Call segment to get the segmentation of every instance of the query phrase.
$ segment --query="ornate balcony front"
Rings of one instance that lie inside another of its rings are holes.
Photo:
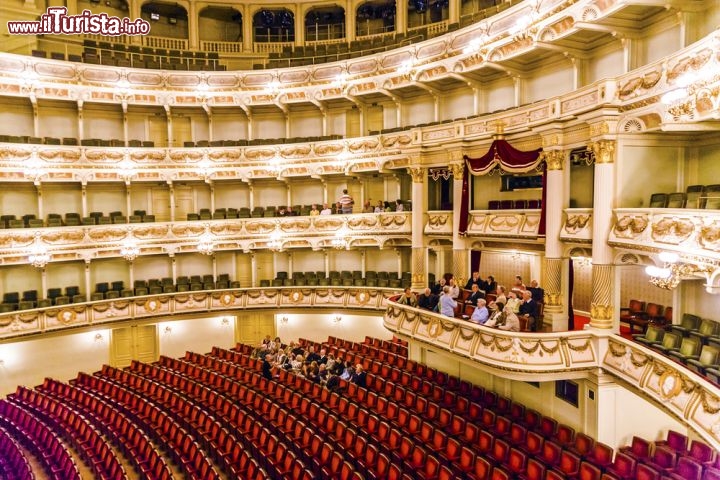
[[[424,228],[424,232],[426,235],[441,236],[452,236],[453,230],[453,211],[429,211],[427,214],[427,220]]]
[[[528,240],[537,240],[539,232],[541,210],[476,210],[470,212],[470,220],[468,226],[467,235],[473,237],[498,238],[516,238]]]
[[[203,241],[211,243],[214,251],[239,250],[246,252],[265,249],[281,250],[297,248],[308,248],[319,250],[325,248],[384,247],[410,245],[411,213],[407,212],[394,213],[308,216],[220,220],[101,225],[96,226],[10,229],[0,231],[0,265],[27,263],[29,254],[38,249],[50,254],[50,261],[85,260],[123,256],[121,249],[130,243],[137,248],[137,255],[152,254],[171,254],[187,252],[197,252],[199,243]]]
[[[125,320],[155,317],[162,318],[203,313],[221,313],[240,309],[319,308],[372,310],[379,311],[385,309],[389,297],[397,294],[397,290],[365,287],[283,287],[273,288],[234,289],[169,293],[157,295],[140,296],[65,305],[0,314],[0,339],[73,328],[106,325]]]
[[[562,228],[560,232],[560,239],[567,242],[582,243],[592,243],[592,218],[593,210],[590,208],[573,208],[564,210],[565,220]]]
[[[589,377],[597,373],[598,368],[633,386],[635,391],[674,416],[681,419],[697,432],[715,449],[720,448],[720,389],[701,376],[683,366],[637,343],[606,331],[592,329],[588,330],[545,333],[507,332],[396,303],[390,298],[384,318],[384,326],[398,335],[476,362],[482,368],[507,378],[537,381],[542,373],[542,381],[560,379]]]

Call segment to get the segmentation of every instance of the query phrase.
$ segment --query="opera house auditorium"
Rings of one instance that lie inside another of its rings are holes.
[[[715,0],[358,0],[237,1],[153,0],[2,0],[0,15],[0,479],[505,480],[719,480],[720,467],[720,4]]]

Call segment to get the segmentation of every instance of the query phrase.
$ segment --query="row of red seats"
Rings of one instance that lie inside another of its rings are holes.
[[[5,429],[0,427],[0,450],[3,454],[0,458],[0,477],[9,480],[34,480],[34,475],[31,470],[30,464],[18,444]]]
[[[98,397],[73,386],[46,377],[42,385],[35,388],[41,392],[69,405],[92,423],[94,427],[102,431],[105,436],[111,440],[114,448],[123,452],[125,456],[131,460],[137,472],[158,480],[170,480],[172,476],[168,467],[145,433],[125,414]]]
[[[134,393],[106,379],[81,373],[75,380],[75,385],[89,389],[114,402],[119,406],[133,413],[137,422],[149,433],[154,440],[167,446],[170,454],[176,463],[180,465],[189,479],[209,479],[218,478],[217,473],[199,449],[192,436],[165,411],[148,401],[142,396]]]
[[[366,336],[364,341],[362,343],[358,343],[337,338],[333,336],[329,336],[326,345],[329,347],[343,348],[347,350],[354,350],[358,348],[362,349],[365,346],[371,347],[391,353],[406,357],[408,356],[408,343],[395,337],[391,340],[384,340],[373,337]],[[300,342],[309,341],[300,338]]]
[[[18,406],[5,400],[0,400],[0,425],[4,428],[39,460],[44,470],[52,480],[81,480],[80,473],[69,451],[65,448],[60,439],[50,428],[29,412]]]
[[[47,425],[57,432],[63,432],[66,439],[77,450],[90,466],[96,477],[102,480],[112,480],[128,478],[110,446],[84,417],[62,403],[39,392],[20,386],[15,393],[8,396],[7,400],[16,404],[20,407],[32,412]]]

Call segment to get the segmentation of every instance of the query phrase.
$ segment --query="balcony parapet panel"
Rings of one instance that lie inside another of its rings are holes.
[[[453,211],[428,211],[427,213],[424,231],[425,235],[442,236],[452,236],[453,232]]]
[[[614,211],[616,219],[609,236],[609,243],[617,247],[644,252],[669,251],[704,259],[709,263],[720,264],[720,212],[716,211],[693,209],[679,209],[621,208]]]
[[[198,243],[202,239],[212,241],[215,251],[249,251],[267,249],[272,240],[280,241],[282,249],[301,248],[335,248],[333,241],[341,236],[347,248],[367,246],[375,247],[409,245],[411,232],[411,212],[392,212],[391,213],[281,217],[144,223],[11,229],[0,230],[0,265],[25,264],[33,248],[44,247],[52,257],[52,261],[121,257],[120,248],[130,242],[139,249],[139,255],[146,254],[196,252]]]
[[[353,309],[378,312],[384,310],[390,297],[397,294],[397,289],[361,287],[324,287],[298,286],[294,287],[269,287],[194,291],[130,297],[72,304],[29,310],[0,313],[0,339],[86,327],[106,326],[126,320],[152,318],[157,320],[180,316],[212,313],[223,314],[237,310],[260,309],[326,308],[339,309]]]
[[[564,210],[564,221],[563,226],[560,232],[560,239],[567,242],[586,243],[592,243],[592,221],[593,209],[589,208],[573,208]]]
[[[470,212],[470,218],[468,226],[467,235],[473,237],[508,238],[519,238],[531,240],[536,240],[538,236],[540,221],[541,211],[537,210],[474,210]]]
[[[502,377],[530,381],[575,378],[589,378],[596,375],[599,369],[634,387],[633,391],[683,421],[702,436],[715,449],[720,449],[720,388],[684,366],[641,345],[612,333],[594,329],[575,331],[540,333],[532,332],[507,332],[396,303],[397,296],[388,301],[383,323],[387,329],[404,338],[421,342],[436,350],[443,350],[475,363],[479,367]]]

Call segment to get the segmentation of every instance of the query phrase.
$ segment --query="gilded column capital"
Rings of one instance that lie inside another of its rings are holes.
[[[461,180],[463,175],[464,169],[464,162],[461,162],[457,163],[452,163],[448,165],[448,168],[451,172],[455,180]]]
[[[423,167],[416,166],[412,166],[407,168],[407,170],[411,177],[413,183],[423,183],[427,174],[427,169]]]
[[[550,150],[548,151],[544,151],[543,154],[547,167],[547,171],[554,170],[563,170],[564,163],[565,157],[565,152],[562,150]]]
[[[448,158],[450,162],[455,162],[462,161],[464,157],[463,151],[459,150],[451,150],[449,151],[448,152]]]
[[[616,142],[611,140],[601,140],[596,142],[592,142],[588,144],[588,148],[592,150],[595,156],[595,163],[598,164],[614,163],[615,159],[615,152]]]

